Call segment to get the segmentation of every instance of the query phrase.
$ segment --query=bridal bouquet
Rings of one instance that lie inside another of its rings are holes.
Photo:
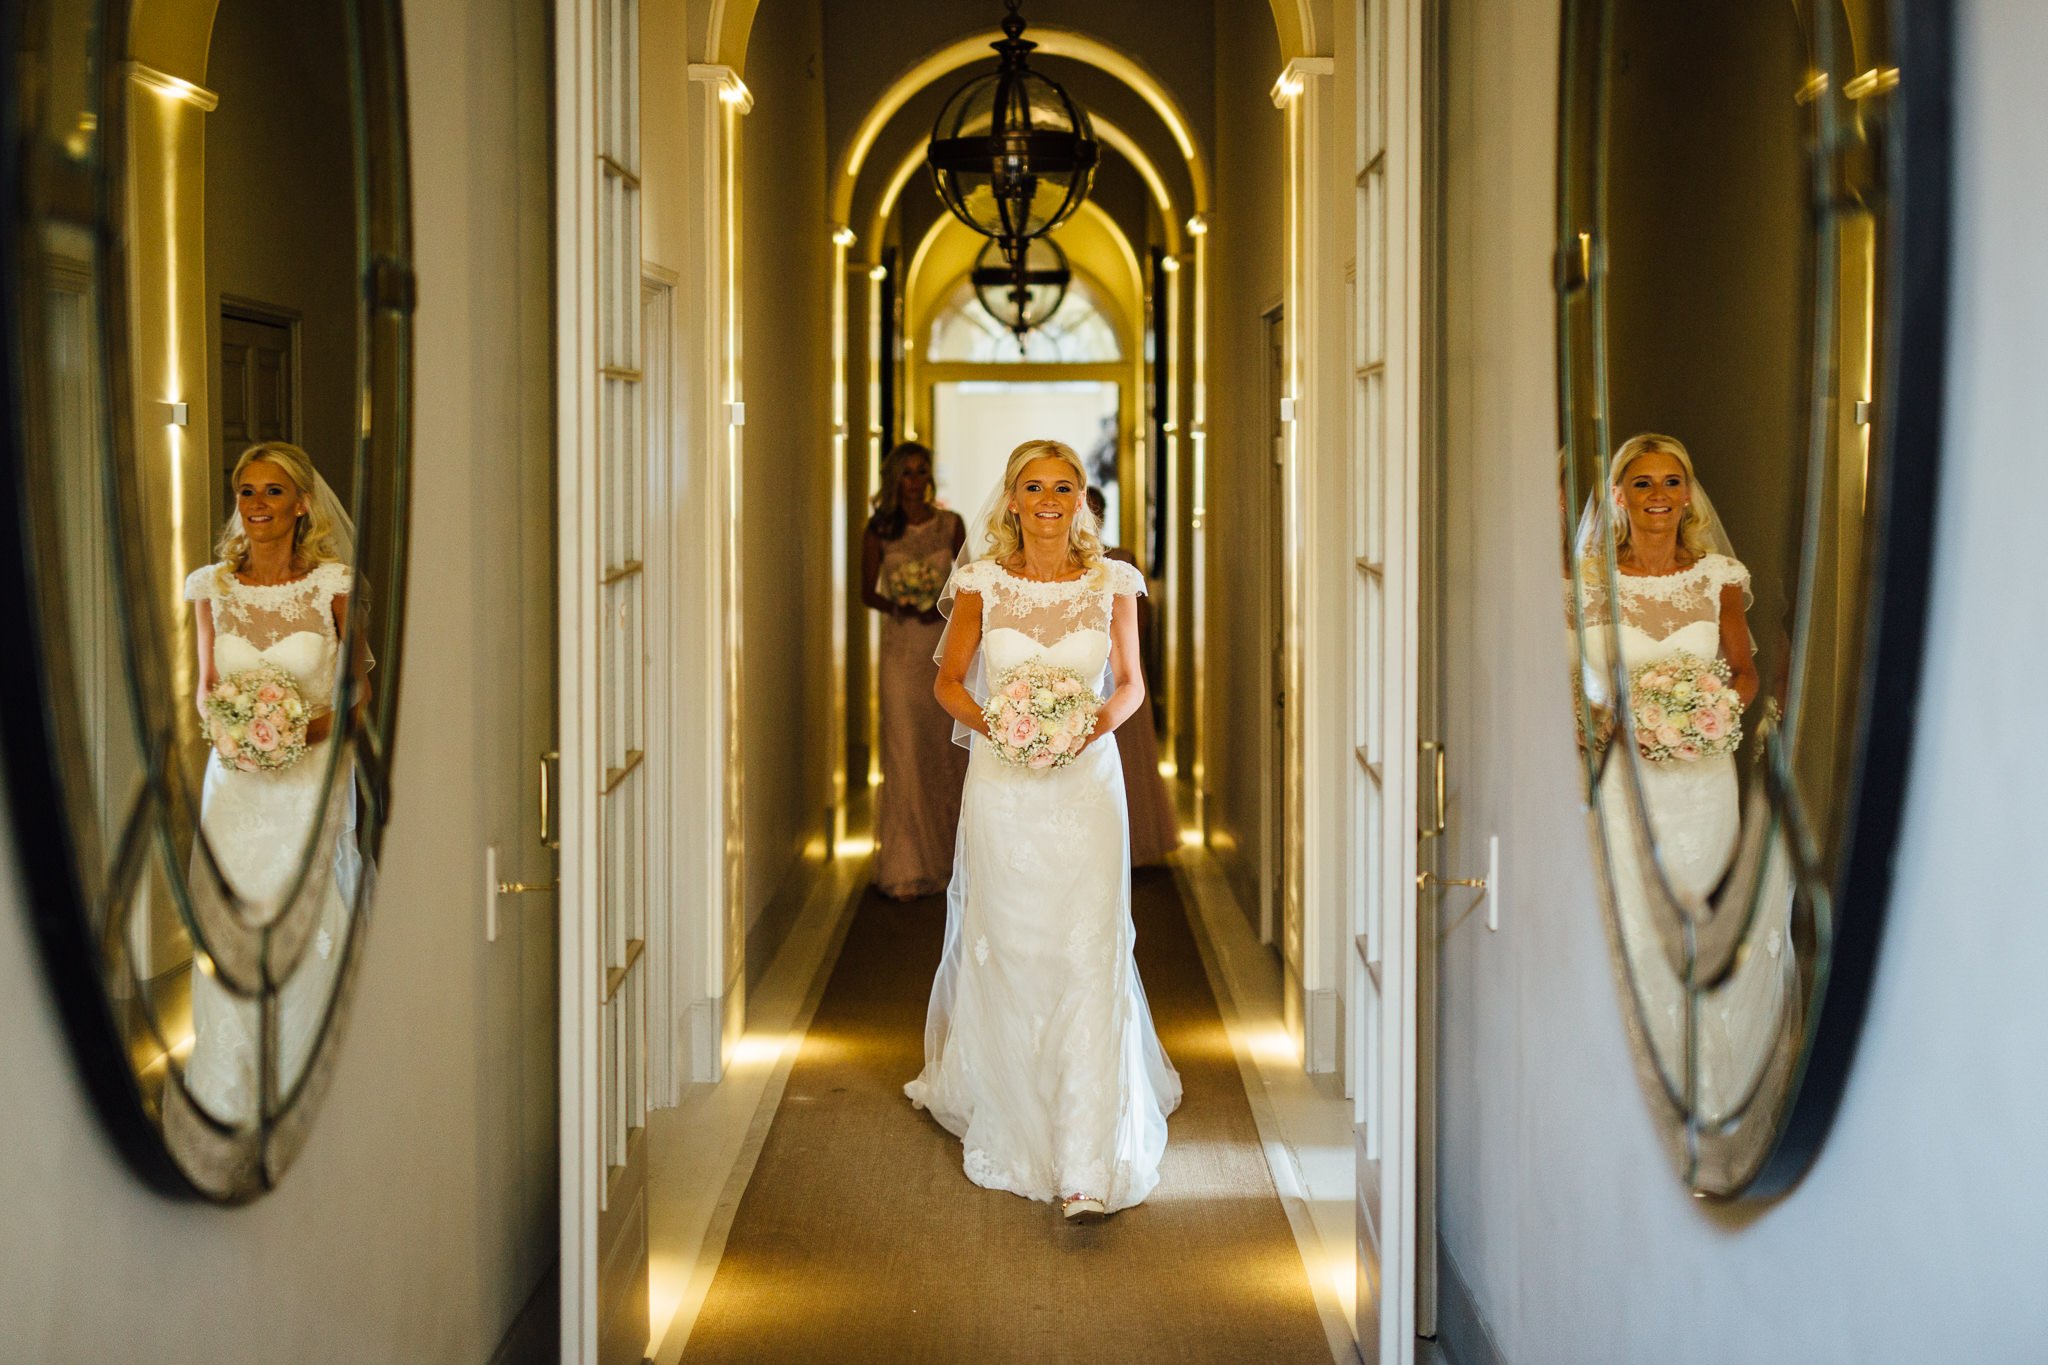
[[[1039,769],[1063,766],[1075,759],[1094,727],[1100,703],[1088,681],[1074,670],[1040,662],[1027,662],[1008,671],[998,679],[982,709],[998,757],[1015,766]]]
[[[1651,762],[1688,762],[1735,751],[1742,738],[1740,701],[1730,682],[1730,669],[1724,661],[1681,652],[1634,668],[1630,677],[1630,700],[1640,753]]]
[[[938,566],[926,559],[906,559],[899,562],[881,584],[881,594],[900,605],[922,613],[931,610],[937,603],[944,586],[945,576]]]
[[[232,673],[218,680],[206,695],[205,708],[210,741],[221,759],[244,773],[288,768],[304,756],[310,712],[291,673],[275,665],[263,664]]]

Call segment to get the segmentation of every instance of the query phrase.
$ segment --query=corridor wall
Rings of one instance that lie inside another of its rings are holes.
[[[1286,286],[1287,137],[1285,116],[1269,95],[1282,63],[1270,13],[1262,7],[1219,0],[1215,6],[1216,192],[1209,243],[1210,293],[1208,403],[1208,684],[1206,708],[1209,833],[1238,901],[1258,928],[1264,836],[1261,778],[1270,743],[1273,683],[1269,604],[1278,591],[1268,539],[1274,517],[1270,430],[1266,399],[1266,333],[1262,315],[1282,303]]]
[[[2048,668],[2044,591],[2012,548],[2035,537],[2048,489],[2031,391],[2048,356],[2048,269],[2037,244],[2048,201],[2037,73],[2048,60],[2048,11],[1985,0],[1961,0],[1953,317],[1928,667],[1922,678],[1891,680],[1920,725],[1886,940],[1866,1028],[1838,1121],[1811,1174],[1785,1199],[1734,1211],[1695,1203],[1672,1174],[1633,1075],[1602,929],[1571,741],[1565,635],[1559,612],[1551,247],[1557,7],[1449,0],[1446,158],[1448,181],[1449,700],[1456,866],[1483,865],[1486,835],[1502,836],[1498,935],[1474,915],[1454,929],[1444,949],[1441,1149],[1445,1335],[1463,1365],[1808,1360],[1828,1363],[2037,1360],[2048,1322],[2037,1279],[2048,1260],[2048,1165],[2039,1156],[2048,1103],[2040,1078],[2048,1031],[2037,964],[2048,960],[2048,927],[2034,854],[2048,818],[2048,732],[2034,723],[2033,680]]]
[[[832,678],[830,600],[830,229],[828,222],[822,0],[764,0],[757,12],[746,77],[756,102],[742,123],[742,361],[747,402],[743,490],[745,755],[749,975],[758,976],[788,929],[822,861],[833,766],[827,743]]]
[[[552,632],[515,603],[551,600],[547,77],[546,6],[537,0],[409,0],[406,6],[419,293],[416,342],[416,515],[393,809],[366,956],[333,1083],[306,1148],[277,1192],[238,1210],[168,1201],[143,1189],[106,1144],[75,1075],[26,922],[18,847],[0,830],[0,1045],[7,1087],[0,1111],[0,1357],[12,1361],[204,1360],[224,1364],[486,1360],[540,1282],[555,1254],[552,906],[535,897],[486,944],[479,887],[485,843],[500,842],[509,876],[545,875],[532,846],[532,758],[522,739],[551,706]]]

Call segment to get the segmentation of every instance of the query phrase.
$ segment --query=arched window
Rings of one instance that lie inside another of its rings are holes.
[[[1049,320],[1025,334],[1021,348],[1016,337],[981,306],[971,281],[963,276],[951,289],[933,317],[927,341],[925,359],[935,363],[1099,363],[1120,361],[1123,357],[1115,328],[1101,306],[1099,293],[1084,277],[1076,273],[1059,308]]]

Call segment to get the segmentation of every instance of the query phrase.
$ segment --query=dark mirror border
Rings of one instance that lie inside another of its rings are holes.
[[[1755,1173],[1738,1188],[1712,1197],[1743,1200],[1772,1199],[1792,1189],[1817,1158],[1845,1091],[1878,962],[1908,781],[1914,724],[1913,707],[1878,708],[1867,703],[1881,683],[1919,680],[1922,671],[1942,433],[1951,223],[1953,0],[1889,0],[1901,81],[1885,149],[1894,216],[1886,278],[1892,283],[1879,361],[1888,449],[1878,475],[1866,646],[1859,671],[1861,698],[1840,855],[1832,872],[1833,941],[1810,1004],[1814,1018],[1783,1109],[1769,1116],[1777,1135]],[[1575,240],[1585,174],[1571,130],[1583,130],[1583,84],[1574,73],[1588,58],[1589,25],[1599,26],[1609,0],[1566,0],[1560,45],[1557,283],[1559,442],[1569,454],[1578,438],[1577,390],[1590,357],[1573,354],[1583,284]],[[1632,1016],[1626,1022],[1642,1083],[1663,1125],[1677,1123],[1663,1138],[1688,1184],[1698,1138],[1690,1116],[1653,1091],[1656,1062],[1644,1055],[1647,1045]],[[1589,787],[1589,830],[1607,899],[1597,797]],[[1632,1010],[1632,989],[1617,958],[1621,1008]],[[1572,508],[1567,508],[1561,530],[1570,544]],[[1573,668],[1580,665],[1575,606]]]

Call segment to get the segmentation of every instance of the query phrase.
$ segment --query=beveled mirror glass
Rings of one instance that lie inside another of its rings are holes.
[[[45,0],[10,7],[6,254],[10,410],[5,512],[18,545],[7,550],[0,596],[15,628],[0,679],[11,799],[52,987],[102,1115],[139,1171],[163,1189],[236,1202],[273,1186],[303,1143],[334,1055],[371,897],[387,798],[403,585],[411,282],[399,21],[394,0]]]
[[[1945,221],[1945,4],[1904,9],[1889,0],[1731,0],[1700,6],[1653,0],[1567,0],[1564,38],[1559,207],[1560,503],[1580,747],[1616,967],[1640,1074],[1682,1179],[1703,1196],[1761,1195],[1785,1188],[1811,1160],[1842,1087],[1882,918],[1887,850],[1895,829],[1921,628],[1942,327],[1939,252]]]

